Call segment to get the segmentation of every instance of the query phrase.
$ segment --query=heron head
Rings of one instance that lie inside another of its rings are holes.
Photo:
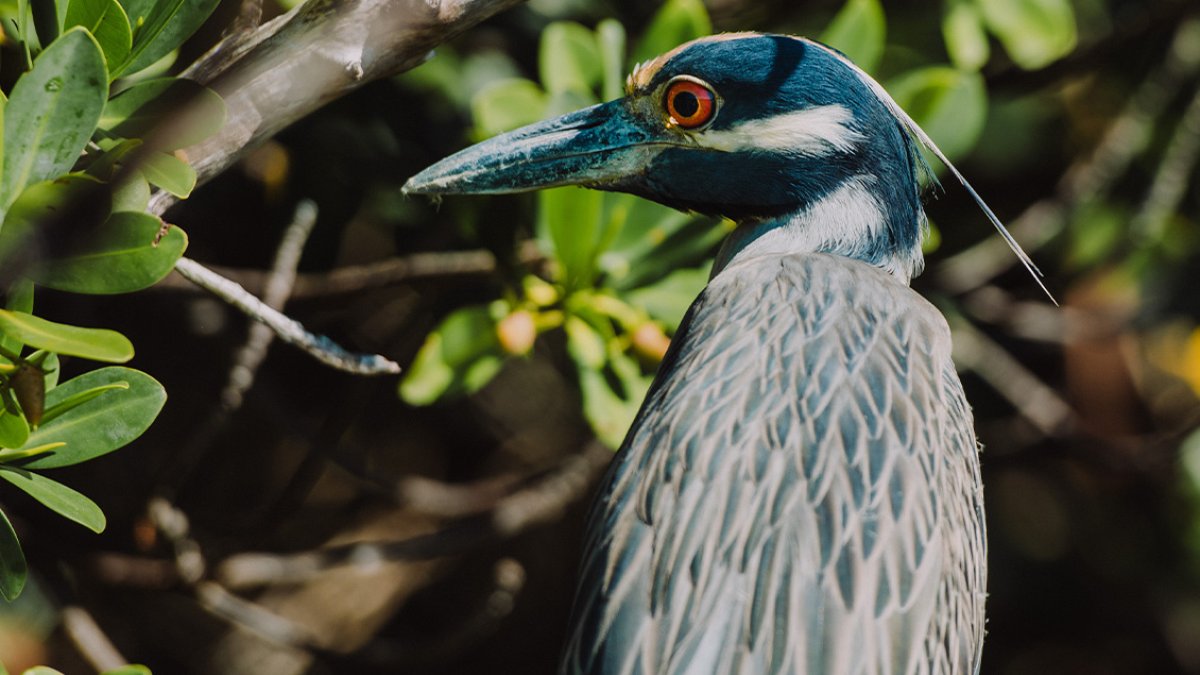
[[[403,190],[418,194],[504,193],[570,184],[631,193],[683,210],[728,217],[740,223],[717,266],[741,254],[759,252],[823,251],[859,258],[889,270],[906,280],[921,267],[920,240],[924,220],[917,173],[923,165],[907,126],[910,122],[876,83],[839,53],[809,40],[779,35],[739,33],[698,39],[637,67],[628,79],[625,97],[495,137],[436,163],[409,180]]]

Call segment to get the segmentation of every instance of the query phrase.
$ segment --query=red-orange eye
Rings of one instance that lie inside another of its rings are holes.
[[[705,85],[692,80],[680,79],[669,84],[665,94],[665,107],[673,123],[684,129],[693,129],[703,126],[712,120],[716,110],[716,98],[714,92]]]

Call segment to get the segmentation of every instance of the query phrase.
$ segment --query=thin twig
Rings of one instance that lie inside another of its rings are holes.
[[[266,281],[262,299],[263,303],[274,310],[282,310],[289,296],[296,277],[296,271],[305,245],[317,220],[317,207],[313,201],[305,199],[297,204],[292,221],[286,229],[278,247],[270,275]],[[275,334],[266,324],[256,322],[250,326],[246,341],[238,351],[225,388],[220,395],[221,404],[229,413],[240,408],[245,393],[252,385],[258,369],[265,358]]]
[[[1068,432],[1075,425],[1077,416],[1068,404],[1051,388],[1046,385],[1010,354],[960,316],[950,316],[949,321],[953,334],[953,358],[960,371],[971,370],[978,374],[983,380],[1012,404],[1020,415],[1029,421],[1042,435],[1056,437]]]
[[[87,573],[105,585],[129,587],[148,590],[165,590],[179,585],[182,581],[179,574],[178,565],[174,560],[137,556],[111,551],[102,551],[89,556],[84,567]]]
[[[207,564],[200,545],[190,536],[190,525],[186,514],[163,496],[157,496],[150,499],[147,505],[147,516],[172,546],[175,557],[175,565],[181,582],[188,585],[196,583],[205,575]]]
[[[326,365],[348,372],[364,375],[395,374],[400,372],[400,365],[380,355],[351,353],[328,338],[310,333],[297,321],[271,308],[237,284],[215,273],[189,258],[181,258],[176,264],[175,269],[188,280],[216,295],[252,318],[265,324],[272,329],[279,338],[302,349]]]
[[[424,514],[444,518],[454,518],[479,514],[495,508],[496,503],[511,493],[521,479],[516,474],[506,474],[464,484],[448,483],[420,476],[408,476],[397,482],[394,492],[395,499],[398,504],[412,508]]]
[[[290,298],[301,299],[343,295],[418,280],[468,276],[484,276],[492,274],[498,269],[494,254],[484,250],[464,251],[417,253],[366,264],[339,268],[326,273],[297,274]],[[253,294],[261,294],[270,273],[260,270],[211,266],[211,270],[240,285]],[[192,290],[195,286],[172,274],[158,283],[155,289],[178,290]]]
[[[464,618],[445,633],[424,638],[418,642],[379,635],[352,655],[352,662],[393,671],[402,671],[451,662],[462,650],[478,643],[481,638],[493,632],[500,623],[511,614],[517,598],[526,583],[526,570],[516,559],[503,558],[495,562],[493,570],[493,587],[485,599]]]
[[[89,612],[84,608],[77,606],[68,606],[63,608],[60,615],[63,629],[65,633],[88,663],[99,672],[116,669],[128,663]]]
[[[963,299],[961,306],[975,319],[1003,327],[1009,334],[1020,338],[1062,345],[1088,340],[1110,338],[1120,333],[1127,322],[1073,306],[1055,307],[1043,302],[1018,300],[997,286],[987,285],[969,293]]]
[[[218,566],[216,576],[227,587],[235,590],[280,583],[299,583],[316,576],[329,569],[345,566],[375,567],[385,561],[429,559],[462,553],[486,543],[514,536],[536,525],[558,519],[569,505],[583,496],[589,486],[612,458],[612,451],[593,440],[583,451],[568,458],[554,471],[539,481],[500,500],[486,516],[458,520],[437,532],[394,542],[364,542],[293,554],[243,553],[232,556]]]
[[[280,644],[303,647],[314,643],[313,636],[300,625],[258,604],[234,595],[218,584],[210,581],[203,581],[196,586],[196,597],[200,605],[217,616],[248,629],[267,639]]]
[[[1200,158],[1200,86],[1195,92],[1176,129],[1158,166],[1148,194],[1130,226],[1133,235],[1149,240],[1157,240],[1162,236],[1170,218],[1177,210],[1192,182],[1190,179]]]

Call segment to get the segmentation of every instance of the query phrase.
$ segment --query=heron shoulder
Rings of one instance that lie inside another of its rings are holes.
[[[859,259],[821,252],[782,252],[765,245],[760,249],[748,248],[734,257],[714,275],[697,304],[713,303],[715,296],[754,297],[756,290],[773,285],[783,292],[788,302],[782,306],[810,308],[821,314],[877,310],[882,308],[920,329],[933,353],[949,354],[951,334],[945,318],[935,306],[907,285],[907,280],[885,269]]]

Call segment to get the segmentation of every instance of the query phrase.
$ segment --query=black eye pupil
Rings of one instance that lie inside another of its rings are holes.
[[[696,95],[691,92],[684,91],[677,93],[674,99],[674,108],[679,115],[684,118],[689,118],[695,115],[700,109],[700,103]]]

